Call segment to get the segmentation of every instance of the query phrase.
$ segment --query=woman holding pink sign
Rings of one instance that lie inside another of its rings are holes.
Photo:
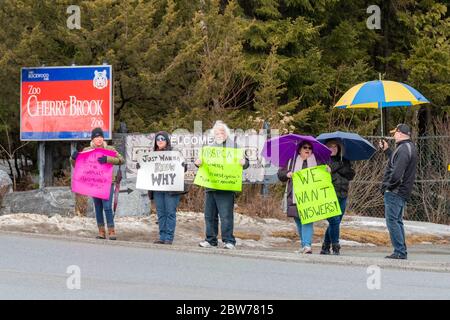
[[[106,219],[106,223],[108,230],[108,238],[111,240],[116,240],[116,236],[115,229],[113,211],[112,209],[114,185],[115,178],[113,175],[109,198],[107,199],[93,197],[96,215],[96,219],[99,232],[97,239],[106,239],[106,232],[103,212],[105,213]],[[104,134],[101,128],[92,129],[90,146],[83,149],[83,152],[89,151],[100,148],[108,151],[114,155],[109,156],[103,155],[97,159],[98,163],[102,165],[108,164],[115,165],[121,165],[125,163],[123,157],[116,150],[113,146],[108,146],[104,138]],[[71,157],[72,166],[75,166],[75,161],[79,155],[79,151],[74,151]]]

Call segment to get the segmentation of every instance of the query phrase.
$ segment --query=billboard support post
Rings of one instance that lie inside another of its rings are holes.
[[[45,161],[45,142],[42,141],[38,143],[38,159],[39,179],[39,189],[43,189],[45,185],[44,182]]]
[[[71,141],[70,146],[70,157],[73,153],[73,152],[77,150],[77,143],[75,141]],[[73,173],[73,168],[71,165],[71,177]]]

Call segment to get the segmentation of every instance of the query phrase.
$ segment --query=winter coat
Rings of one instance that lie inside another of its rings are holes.
[[[350,181],[354,179],[355,173],[352,167],[350,161],[344,159],[339,156],[333,156],[329,165],[331,169],[332,182],[336,192],[336,195],[340,198],[345,198],[348,196],[349,186]]]
[[[395,193],[406,201],[410,199],[415,179],[417,160],[417,149],[410,139],[398,142],[395,151],[388,149],[384,152],[389,159],[385,172],[381,189],[383,194],[387,191]]]

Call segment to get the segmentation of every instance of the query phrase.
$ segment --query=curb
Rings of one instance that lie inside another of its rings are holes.
[[[362,267],[377,266],[381,268],[414,271],[450,273],[450,263],[430,262],[426,261],[396,260],[389,260],[382,258],[375,258],[348,256],[343,255],[339,256],[303,255],[295,253],[279,251],[272,251],[242,250],[238,249],[234,250],[229,250],[218,248],[201,248],[197,247],[176,245],[166,246],[144,242],[120,241],[101,240],[81,237],[66,237],[58,235],[44,234],[37,234],[20,232],[0,231],[0,235],[7,235],[41,239],[54,240],[110,246],[116,246],[133,248],[152,249],[190,253],[219,255],[242,258],[257,259],[264,259],[285,262],[305,263],[342,266]]]

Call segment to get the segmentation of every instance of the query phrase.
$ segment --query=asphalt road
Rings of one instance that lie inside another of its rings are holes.
[[[215,248],[218,254],[204,254],[195,252],[159,249],[106,245],[102,243],[85,243],[54,239],[42,239],[34,237],[0,234],[0,299],[264,299],[450,299],[450,273],[424,272],[405,270],[380,269],[379,281],[363,267],[284,261],[238,257],[220,254],[221,250]],[[74,286],[80,285],[80,289],[68,289],[67,284]],[[80,281],[77,283],[76,271],[80,271]],[[69,266],[76,266],[71,273],[67,273]],[[368,279],[373,289],[367,287]]]

